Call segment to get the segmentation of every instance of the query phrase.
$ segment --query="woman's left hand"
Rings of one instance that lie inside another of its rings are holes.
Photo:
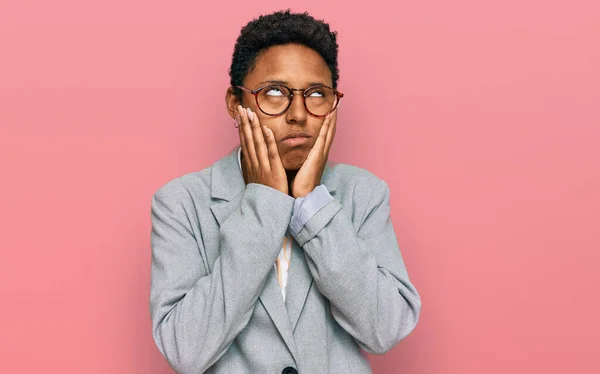
[[[336,127],[337,110],[326,117],[320,130],[318,138],[309,153],[306,159],[296,175],[292,183],[292,195],[294,198],[303,197],[314,190],[321,182],[321,178],[327,161],[330,149],[335,135]]]

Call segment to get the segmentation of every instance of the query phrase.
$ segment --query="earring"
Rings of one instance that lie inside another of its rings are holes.
[[[237,128],[239,127],[239,123],[236,117],[234,120],[234,127]]]

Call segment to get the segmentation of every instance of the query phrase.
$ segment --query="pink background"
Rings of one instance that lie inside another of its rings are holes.
[[[423,299],[422,319],[414,332],[384,357],[371,357],[375,373],[433,374],[554,373],[600,373],[600,306],[598,287],[600,283],[600,7],[596,0],[412,1],[382,3],[249,1],[237,4],[227,2],[111,0],[99,1],[48,1],[0,0],[0,228],[0,373],[172,373],[152,341],[148,304],[150,260],[150,198],[155,190],[172,178],[209,166],[238,143],[237,133],[225,111],[224,98],[232,49],[241,26],[257,15],[288,7],[326,19],[339,34],[342,102],[331,160],[365,167],[387,181],[392,191],[392,217],[409,272]]]

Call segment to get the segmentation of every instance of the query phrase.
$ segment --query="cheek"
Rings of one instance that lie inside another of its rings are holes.
[[[261,125],[264,125],[272,131],[274,135],[276,140],[281,139],[286,134],[284,129],[285,124],[281,124],[279,118],[270,117],[260,113],[258,117]]]
[[[318,136],[321,129],[324,123],[324,119],[320,119],[316,121],[314,127],[315,136]]]

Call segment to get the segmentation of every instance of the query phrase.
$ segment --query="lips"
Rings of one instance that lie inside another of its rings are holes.
[[[309,138],[305,137],[293,137],[285,139],[280,142],[286,146],[291,147],[303,146],[302,145],[308,144],[309,140]]]
[[[300,131],[292,131],[285,136],[281,141],[281,143],[288,147],[296,147],[308,144],[310,136],[306,132]]]
[[[281,140],[284,140],[292,138],[310,138],[310,135],[307,133],[303,131],[293,131],[289,133]]]

